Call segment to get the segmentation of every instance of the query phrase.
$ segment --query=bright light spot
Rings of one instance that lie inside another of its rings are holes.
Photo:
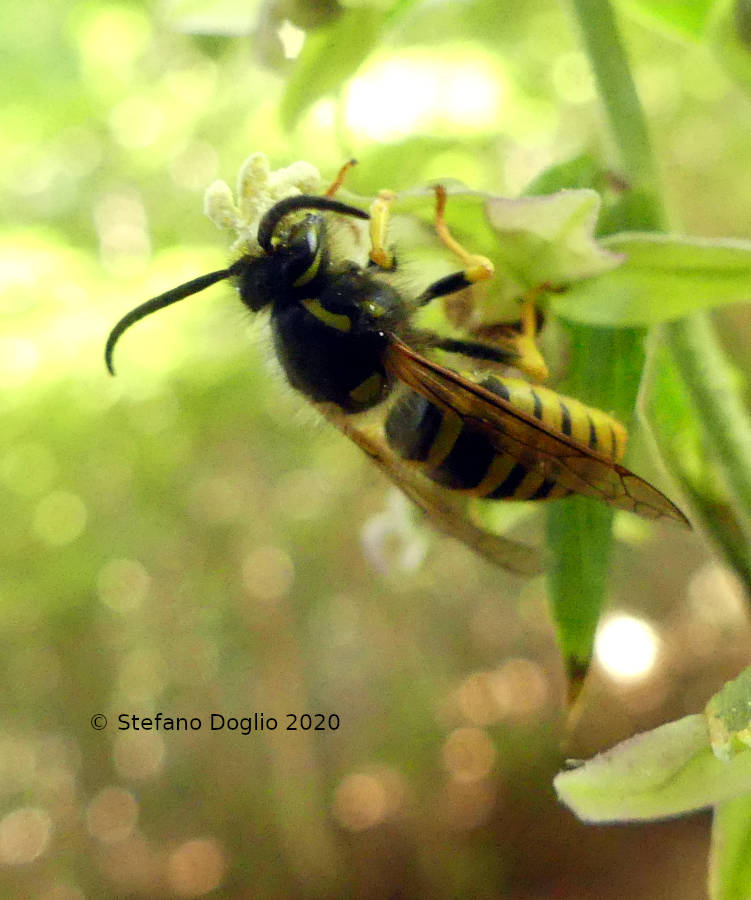
[[[87,829],[93,837],[104,843],[115,843],[123,840],[131,835],[136,825],[138,817],[138,805],[132,793],[124,789],[116,787],[108,787],[100,791],[89,804],[86,813]]]
[[[328,131],[334,129],[336,121],[337,109],[337,104],[331,99],[325,98],[316,102],[311,108],[311,117],[316,127],[322,131]]]
[[[448,89],[442,98],[446,115],[457,123],[473,127],[477,123],[493,121],[500,105],[500,92],[498,82],[492,78],[481,67],[466,67],[459,69],[448,85]]]
[[[329,483],[320,471],[305,468],[291,471],[280,478],[275,487],[272,500],[273,505],[279,513],[300,521],[314,520],[322,515],[331,499]]]
[[[97,587],[100,600],[106,605],[118,613],[125,613],[133,611],[141,606],[148,592],[151,579],[143,566],[139,562],[126,559],[114,559],[103,566],[99,573],[97,580]]]
[[[87,510],[85,504],[77,495],[64,491],[53,491],[42,499],[37,506],[33,519],[33,528],[38,538],[50,546],[61,546],[70,543],[80,536],[85,527],[87,518]]]
[[[161,134],[164,126],[164,115],[158,104],[144,98],[136,97],[129,97],[115,106],[110,113],[109,122],[114,138],[123,146],[130,149],[147,147],[155,143]]]
[[[216,889],[222,881],[226,867],[225,853],[217,841],[213,839],[194,839],[184,843],[173,852],[167,861],[167,878],[171,891],[182,897],[198,897]]]
[[[595,654],[599,663],[613,679],[621,681],[631,681],[643,678],[654,668],[659,650],[659,638],[655,630],[646,622],[632,616],[620,614],[610,617],[599,630],[595,642]]]
[[[284,20],[277,32],[279,38],[283,49],[284,54],[287,59],[295,59],[301,51],[305,41],[305,31],[295,26],[289,20]]]
[[[428,71],[406,61],[390,60],[366,75],[355,79],[350,85],[346,105],[346,117],[349,127],[373,139],[386,139],[403,135],[416,128],[427,118],[437,102],[435,82]]]
[[[144,12],[120,5],[110,5],[94,9],[83,18],[77,29],[77,35],[79,50],[86,65],[98,70],[100,75],[107,73],[119,78],[127,77],[128,72],[145,50],[151,37],[150,21]]]
[[[34,496],[48,489],[57,475],[59,467],[51,451],[43,443],[29,442],[15,445],[0,460],[0,477],[8,489],[24,496]]]
[[[27,807],[13,811],[0,820],[0,862],[11,865],[30,863],[44,853],[49,843],[52,824],[49,816],[43,809]]]
[[[101,197],[94,206],[94,220],[100,246],[100,252],[103,262],[117,271],[119,267],[124,273],[132,274],[134,263],[145,262],[151,253],[151,249],[146,212],[139,196],[133,193],[120,193],[112,192]]]
[[[496,750],[491,740],[483,729],[470,727],[462,727],[454,730],[447,738],[444,744],[442,752],[444,766],[455,781],[466,782],[475,781],[485,777],[491,772],[496,760]]]
[[[16,248],[9,248],[15,255],[0,257],[0,286],[3,290],[18,286],[27,287],[33,285],[39,274],[38,260],[32,254],[25,258],[20,258],[15,253]]]
[[[461,714],[471,722],[477,725],[487,725],[498,721],[500,717],[500,711],[493,695],[492,676],[487,672],[477,672],[467,677],[458,689],[456,697]]]
[[[133,706],[148,706],[152,697],[159,695],[163,692],[170,675],[169,667],[158,649],[141,646],[125,654],[121,662],[118,677],[121,698]]]
[[[548,679],[543,669],[535,662],[522,658],[510,658],[498,670],[473,673],[461,684],[456,697],[462,715],[475,725],[486,725],[505,719],[531,719],[539,715],[548,699],[549,690]]]
[[[197,481],[192,484],[190,490],[190,510],[194,517],[199,521],[212,525],[232,522],[242,515],[247,508],[244,502],[244,494],[240,485],[233,478],[217,476],[208,477]]]
[[[498,120],[501,110],[504,81],[501,70],[492,60],[480,58],[475,55],[442,60],[417,55],[380,61],[351,82],[346,99],[346,118],[348,126],[362,137],[378,140],[394,139],[415,130],[444,131],[448,128],[476,128],[490,127]]]
[[[123,780],[145,780],[154,776],[163,768],[165,752],[164,742],[161,735],[151,732],[126,732],[118,735],[115,740],[113,750],[113,757],[116,770]]]
[[[242,567],[243,575],[243,583],[249,595],[258,600],[272,603],[279,600],[287,594],[292,584],[294,576],[294,565],[289,555],[278,547],[270,546],[260,546],[251,551],[243,561]]]
[[[428,548],[427,539],[415,525],[411,508],[408,501],[401,492],[394,490],[388,496],[387,507],[385,511],[367,520],[361,530],[361,539],[365,553],[372,565],[380,572],[385,575],[397,572],[414,572],[422,563]]]
[[[353,774],[344,778],[336,790],[334,800],[334,814],[343,827],[351,831],[363,831],[376,825],[383,821],[388,811],[388,798],[385,786],[377,776],[370,774]]]

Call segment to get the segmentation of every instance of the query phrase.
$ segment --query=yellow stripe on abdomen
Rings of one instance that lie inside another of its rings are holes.
[[[537,419],[552,431],[569,436],[591,449],[619,462],[625,453],[627,434],[625,428],[616,420],[603,411],[587,406],[574,398],[568,397],[544,387],[531,385],[520,379],[490,376],[481,383],[483,387],[502,397],[518,409]]]

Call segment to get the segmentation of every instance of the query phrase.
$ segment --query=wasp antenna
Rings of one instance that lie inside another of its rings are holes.
[[[299,195],[285,198],[277,203],[266,212],[259,224],[257,235],[258,243],[264,251],[268,252],[272,251],[272,237],[280,221],[291,212],[303,209],[310,209],[334,212],[366,220],[370,218],[369,213],[365,211],[325,196]]]
[[[112,358],[115,345],[124,332],[131,326],[146,316],[207,288],[217,282],[238,273],[236,264],[228,268],[206,274],[174,288],[141,304],[123,316],[110,332],[105,347],[105,362],[110,375],[115,375]]]

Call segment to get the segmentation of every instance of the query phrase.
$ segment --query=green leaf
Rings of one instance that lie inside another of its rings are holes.
[[[559,642],[569,676],[573,695],[586,672],[591,657],[595,633],[605,596],[612,541],[611,528],[613,512],[610,507],[587,498],[572,498],[550,505],[547,511],[547,527],[548,543],[554,559],[548,578],[550,604]],[[642,332],[625,329],[597,329],[568,323],[567,330],[572,351],[568,377],[558,388],[590,405],[611,411],[626,424],[630,421],[644,358]]]
[[[560,773],[553,782],[560,799],[582,819],[591,822],[626,821],[657,819],[689,812],[727,801],[751,792],[751,751],[741,752],[728,762],[719,761],[711,751],[705,716],[692,715],[634,737],[595,757],[572,771]]]
[[[549,194],[564,189],[576,189],[589,188],[597,191],[603,200],[595,230],[597,236],[610,235],[636,227],[635,223],[642,223],[641,228],[648,224],[652,216],[654,204],[654,198],[643,189],[637,189],[626,183],[618,173],[603,167],[602,163],[586,153],[550,167],[535,178],[524,190],[525,195]]]
[[[464,185],[441,179],[448,192],[447,217],[452,233],[466,247],[491,259],[496,268],[495,277],[473,295],[473,325],[478,326],[513,321],[518,315],[518,301],[522,295],[547,283],[556,286],[610,271],[622,263],[623,257],[601,246],[593,235],[601,202],[597,192],[587,189],[558,191],[554,194],[511,199],[469,190]],[[421,187],[399,192],[395,212],[415,215],[431,223],[427,233],[432,244],[437,245],[432,224],[434,213],[434,191],[430,188]],[[413,235],[410,239],[400,241],[413,252],[421,241],[419,235]],[[452,261],[450,271],[457,265]]]
[[[430,159],[458,147],[466,151],[472,146],[471,142],[454,135],[438,136],[419,134],[386,144],[380,143],[371,143],[358,153],[359,164],[348,181],[354,183],[362,193],[374,195],[385,185],[392,187],[419,184],[424,182],[423,172]],[[430,191],[431,201],[429,208],[431,212],[435,201]],[[453,208],[450,213],[453,219]]]
[[[573,497],[559,503],[548,511],[547,524],[547,535],[552,561],[547,575],[549,603],[568,679],[570,700],[577,695],[588,670],[592,654],[594,638],[605,598],[611,551],[613,510],[588,498]]]
[[[261,0],[204,0],[179,0],[170,4],[167,14],[168,21],[177,30],[195,34],[230,36],[245,35],[253,31],[261,6]]]
[[[711,900],[747,900],[751,895],[751,795],[734,799],[718,805],[714,814],[709,865],[709,889]]]
[[[628,9],[643,19],[647,19],[668,31],[683,37],[697,39],[701,37],[705,29],[708,17],[715,5],[715,0],[682,0],[678,3],[673,0],[622,0],[624,8]]]
[[[581,154],[568,160],[549,167],[535,177],[526,187],[523,193],[527,196],[536,196],[553,193],[562,189],[589,188],[600,191],[606,186],[606,174],[600,162],[588,154]]]
[[[702,309],[751,300],[751,242],[732,239],[711,239],[634,232],[615,235],[602,239],[604,250],[625,255],[625,262],[613,271],[570,285],[566,292],[552,299],[551,304],[555,313],[570,320],[608,326],[643,326],[676,319]]]
[[[285,129],[291,130],[304,111],[314,102],[327,94],[337,91],[348,78],[355,73],[376,45],[384,13],[370,5],[348,9],[330,25],[309,34],[288,82],[281,105],[281,118]]]
[[[728,0],[718,5],[718,12],[711,23],[708,33],[709,44],[718,61],[742,89],[751,93],[751,0]]]
[[[720,760],[728,760],[737,752],[751,747],[751,666],[735,679],[725,684],[723,688],[711,698],[705,709],[713,751]]]
[[[619,254],[603,248],[593,236],[601,203],[599,193],[588,189],[558,191],[554,194],[514,199],[495,197],[489,199],[486,206],[489,223],[499,237],[498,255],[506,268],[523,284],[531,287],[547,282],[557,285],[607,272],[619,266],[623,260]]]

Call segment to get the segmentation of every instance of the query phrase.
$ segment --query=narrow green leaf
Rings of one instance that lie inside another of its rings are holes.
[[[608,326],[642,326],[673,320],[697,311],[726,304],[751,301],[751,242],[732,239],[707,239],[634,232],[615,235],[600,240],[604,249],[625,255],[625,262],[614,271],[572,284],[566,292],[553,298],[551,304],[555,313],[570,320]]]
[[[605,598],[612,540],[612,510],[606,505],[587,498],[572,498],[549,506],[547,513],[548,542],[555,561],[549,573],[549,596],[558,639],[569,674],[574,678],[584,677],[591,657],[595,632]],[[642,332],[628,329],[598,329],[568,323],[567,328],[571,346],[571,363],[567,378],[558,388],[590,405],[611,412],[626,425],[630,422],[644,358]]]
[[[553,782],[559,798],[583,820],[593,822],[648,820],[683,814],[751,793],[751,750],[740,753],[727,763],[717,759],[711,751],[705,716],[692,715],[636,736],[595,757],[572,771],[560,773]]]
[[[329,93],[335,92],[361,65],[376,45],[384,13],[375,7],[368,5],[348,9],[330,25],[310,33],[289,79],[281,105],[281,120],[287,131],[293,127],[303,112],[315,101]]]
[[[613,515],[611,508],[587,498],[573,497],[552,506],[547,515],[547,536],[553,562],[547,574],[551,611],[568,678],[572,698],[577,694],[590,664],[595,633],[605,599],[612,541],[611,527]]]
[[[728,801],[717,806],[714,814],[709,865],[709,888],[711,900],[747,900],[751,895],[751,794]]]

